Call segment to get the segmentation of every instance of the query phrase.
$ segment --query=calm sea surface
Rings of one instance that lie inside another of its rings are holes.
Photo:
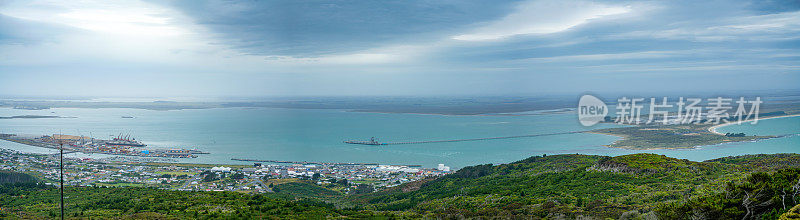
[[[753,142],[724,144],[688,150],[656,150],[634,151],[602,147],[618,139],[612,136],[592,134],[570,134],[510,139],[404,145],[372,146],[346,144],[341,142],[349,139],[366,140],[374,136],[382,142],[437,140],[540,134],[587,130],[617,125],[598,125],[590,128],[582,127],[573,113],[517,116],[455,116],[408,114],[363,113],[336,110],[281,109],[277,108],[230,108],[160,111],[133,109],[89,109],[63,108],[43,110],[23,110],[0,108],[0,116],[29,115],[55,115],[75,118],[0,119],[0,133],[28,134],[35,135],[59,133],[84,135],[107,139],[120,133],[130,134],[147,144],[149,148],[167,148],[171,147],[194,148],[211,153],[194,159],[182,159],[178,162],[240,164],[245,162],[230,161],[231,158],[325,162],[365,162],[387,164],[416,164],[433,167],[440,163],[456,168],[483,163],[508,163],[535,155],[575,153],[605,155],[618,155],[642,152],[655,153],[693,160],[703,160],[733,155],[789,152],[800,154],[800,117],[764,120],[755,125],[745,124],[718,128],[719,132],[744,132],[748,134],[780,135],[795,134],[786,137]],[[51,150],[0,141],[0,147],[30,152],[45,153]],[[74,153],[73,157],[88,156]],[[129,115],[136,118],[121,118]],[[102,156],[95,153],[92,157]]]

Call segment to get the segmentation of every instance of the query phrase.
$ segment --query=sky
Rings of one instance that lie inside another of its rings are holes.
[[[191,0],[165,1],[0,1],[0,95],[41,96],[120,96],[124,97],[215,96],[355,96],[532,95],[619,92],[629,93],[691,91],[800,90],[800,0],[738,1],[596,1],[562,0],[488,1],[449,0],[355,1],[213,1]]]

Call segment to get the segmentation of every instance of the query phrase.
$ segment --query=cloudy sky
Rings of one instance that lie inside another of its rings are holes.
[[[800,89],[800,1],[583,1],[561,0],[495,1],[440,0],[436,1],[295,1],[14,1],[0,0],[0,95],[151,96],[419,95],[523,95],[618,92],[723,91]]]

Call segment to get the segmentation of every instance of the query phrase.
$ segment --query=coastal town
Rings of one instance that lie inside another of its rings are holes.
[[[99,139],[91,137],[60,134],[46,135],[28,135],[6,134],[0,134],[0,140],[4,140],[28,145],[54,149],[63,148],[67,152],[97,153],[106,154],[127,156],[150,157],[181,158],[195,158],[199,154],[208,154],[196,149],[184,149],[176,148],[162,149],[144,148],[145,144],[128,135],[121,134],[109,140]]]
[[[367,190],[372,191],[392,187],[408,182],[451,173],[450,168],[442,164],[435,168],[426,168],[392,165],[313,164],[280,164],[254,163],[250,165],[224,165],[190,164],[153,162],[153,160],[134,160],[124,157],[112,157],[103,159],[81,158],[64,158],[64,184],[74,186],[123,187],[155,187],[163,189],[186,191],[235,191],[249,193],[267,193],[277,191],[276,187],[282,184],[300,182],[334,189],[343,193]],[[58,186],[60,177],[58,154],[31,154],[0,148],[0,170],[5,170],[26,173],[37,177],[48,185]]]

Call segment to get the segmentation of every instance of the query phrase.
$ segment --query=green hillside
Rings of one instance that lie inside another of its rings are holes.
[[[314,219],[334,217],[367,217],[381,213],[365,211],[336,209],[332,205],[314,200],[301,199],[292,201],[261,195],[252,195],[234,192],[192,192],[174,191],[136,187],[103,188],[89,187],[68,187],[65,191],[67,204],[66,216],[73,218],[130,218],[153,219],[173,218],[177,219],[194,218],[218,218],[222,219],[241,218],[265,218]],[[36,186],[35,184],[26,186],[16,185],[3,185],[0,189],[0,205],[3,209],[0,213],[0,218],[45,219],[59,217],[59,209],[58,190],[50,187]]]
[[[581,216],[612,218],[652,215],[670,219],[690,218],[698,212],[708,212],[708,216],[722,216],[726,218],[743,218],[746,213],[746,207],[732,205],[727,215],[718,214],[723,211],[712,209],[722,205],[742,201],[753,180],[747,173],[765,171],[752,176],[778,176],[769,180],[780,180],[793,179],[796,184],[799,178],[794,161],[800,159],[800,154],[765,155],[719,159],[711,162],[695,162],[651,154],[634,154],[615,157],[576,155],[560,155],[541,157],[533,157],[514,163],[495,166],[491,164],[467,167],[454,174],[425,182],[351,198],[374,210],[403,210],[430,217],[464,217],[497,216],[545,218],[562,217],[575,218]],[[763,215],[775,216],[788,210],[769,201],[770,205],[754,210],[749,217]],[[790,187],[788,182],[775,182],[773,188]],[[713,200],[721,195],[729,195],[729,201]],[[785,201],[790,209],[798,200]],[[777,190],[762,193],[777,197]],[[694,209],[703,203],[709,207]],[[777,168],[790,168],[785,170],[771,171]],[[735,195],[725,194],[732,192],[739,193]]]
[[[21,183],[36,182],[36,178],[27,174],[14,172],[6,171],[0,171],[0,184],[17,183]]]
[[[496,217],[535,219],[567,218],[660,219],[776,219],[782,216],[797,216],[791,213],[785,214],[800,201],[800,154],[754,155],[722,158],[703,162],[696,162],[652,154],[636,154],[613,157],[572,154],[568,155],[536,156],[513,163],[500,165],[481,165],[466,167],[453,174],[414,182],[372,193],[347,195],[309,182],[286,183],[274,188],[280,192],[254,195],[234,192],[190,192],[131,187],[119,188],[67,187],[67,216],[74,218],[120,218],[163,219],[210,218],[214,219],[259,218],[293,219],[402,217],[407,218],[451,218]],[[22,174],[4,173],[0,174],[26,180],[0,185],[0,218],[52,218],[58,216],[58,189],[33,182]]]

